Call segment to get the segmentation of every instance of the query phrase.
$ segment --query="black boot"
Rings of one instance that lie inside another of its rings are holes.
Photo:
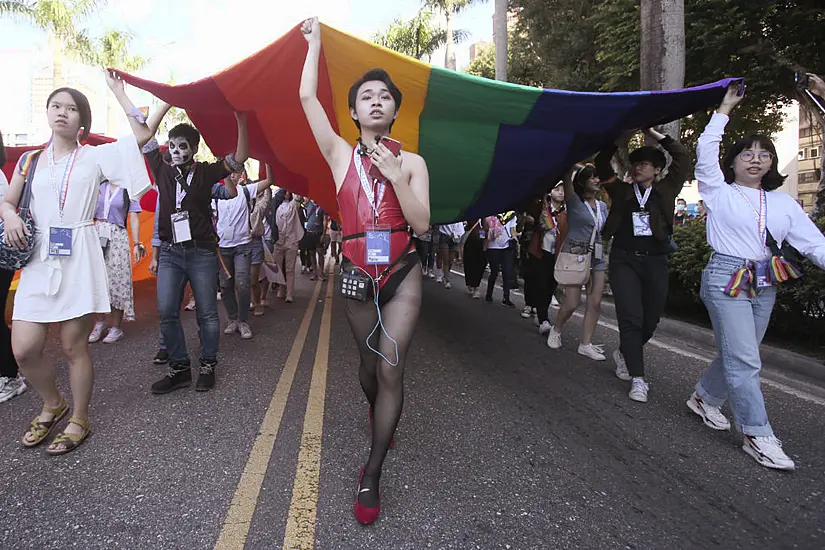
[[[196,385],[196,391],[201,392],[205,392],[211,390],[215,384],[215,370],[217,363],[216,361],[208,361],[201,358],[199,376]]]
[[[163,379],[156,382],[152,385],[151,389],[154,394],[165,394],[181,388],[188,387],[192,381],[189,361],[171,363],[167,372]]]

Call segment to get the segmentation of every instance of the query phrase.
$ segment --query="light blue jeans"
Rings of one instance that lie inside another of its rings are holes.
[[[776,289],[772,287],[760,289],[756,297],[751,298],[745,289],[735,298],[722,293],[732,275],[747,262],[742,259],[714,253],[703,272],[701,286],[701,297],[710,315],[718,348],[717,356],[705,371],[696,386],[696,391],[705,402],[712,406],[721,406],[729,399],[735,423],[740,432],[752,436],[769,436],[774,433],[769,423],[760,384],[761,361],[759,348],[769,323],[776,296]]]

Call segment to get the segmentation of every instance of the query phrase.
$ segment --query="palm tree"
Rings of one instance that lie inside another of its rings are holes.
[[[82,22],[94,11],[104,4],[106,0],[1,0],[0,5],[0,18],[8,18],[27,22],[47,32],[54,53],[53,76],[55,87],[65,84],[63,73],[63,50],[85,61],[95,56],[91,42],[82,30],[77,29],[77,25]]]
[[[424,5],[430,8],[436,9],[443,13],[446,18],[446,33],[447,37],[454,37],[454,28],[453,15],[473,4],[482,2],[487,0],[424,0]],[[456,62],[454,50],[455,39],[448,39],[446,43],[445,63],[445,67],[449,69],[456,70]]]
[[[447,32],[433,21],[433,12],[423,7],[411,20],[395,19],[383,33],[379,32],[373,35],[372,41],[382,46],[417,59],[429,62],[433,53],[448,42]],[[458,42],[464,40],[469,34],[463,30],[453,31],[453,41]]]
[[[133,72],[139,70],[145,66],[148,60],[142,57],[130,55],[127,50],[132,38],[131,33],[108,29],[103,36],[95,40],[92,50],[95,58],[88,60],[91,64],[107,68],[114,68],[129,72]],[[113,135],[119,121],[122,117],[120,112],[119,105],[114,99],[114,95],[110,94],[107,97],[107,118],[106,131],[107,135]]]
[[[508,41],[509,37],[507,21],[507,0],[495,0],[494,23],[495,64],[495,79],[503,81],[507,81],[508,49]]]

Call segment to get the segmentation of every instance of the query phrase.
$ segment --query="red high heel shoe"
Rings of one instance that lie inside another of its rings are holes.
[[[372,433],[373,423],[373,415],[372,408],[369,408],[369,415],[370,427]],[[394,449],[395,447],[395,439],[393,438],[390,443],[390,449]]]
[[[362,467],[359,477],[358,491],[356,495],[354,506],[354,514],[358,522],[364,525],[369,525],[377,521],[380,514],[380,490],[379,493],[379,505],[373,508],[363,506],[358,501],[358,497],[361,492],[361,483],[364,473],[364,468]]]

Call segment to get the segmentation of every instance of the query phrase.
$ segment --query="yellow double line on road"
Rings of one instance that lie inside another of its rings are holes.
[[[283,548],[311,549],[314,545],[325,395],[331,329],[332,295],[334,280],[334,271],[327,286],[317,346],[291,503]],[[291,349],[235,492],[214,550],[242,550],[245,546],[262,486],[283,417],[284,412],[320,293],[321,285],[320,280],[315,286],[311,300],[295,338]]]

